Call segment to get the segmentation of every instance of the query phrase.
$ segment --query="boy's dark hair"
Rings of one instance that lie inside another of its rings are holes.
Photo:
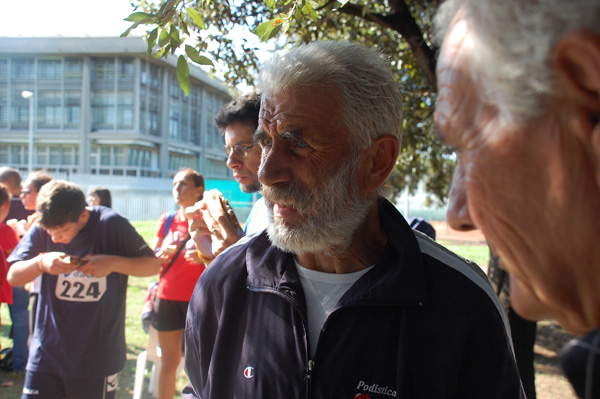
[[[258,92],[254,91],[250,93],[239,97],[233,100],[220,109],[215,119],[216,126],[223,131],[229,125],[235,122],[246,123],[252,124],[256,130],[258,126],[258,121],[260,106],[261,96]]]
[[[30,174],[24,184],[24,185],[28,185],[31,184],[35,187],[38,192],[40,191],[41,187],[52,180],[52,177],[48,174],[43,171],[35,171]]]
[[[0,183],[0,206],[3,206],[6,202],[10,200],[12,196],[8,187],[8,186],[3,183]]]
[[[59,180],[53,180],[43,186],[38,194],[36,210],[38,215],[37,221],[43,228],[56,228],[70,222],[77,222],[87,205],[84,192],[75,184],[70,182]]]

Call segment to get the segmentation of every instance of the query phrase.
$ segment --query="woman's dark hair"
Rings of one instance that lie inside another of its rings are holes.
[[[33,171],[28,177],[24,184],[25,185],[29,185],[29,184],[33,185],[38,192],[40,191],[41,187],[52,180],[52,178],[50,175],[43,171]]]
[[[96,194],[100,200],[100,205],[103,206],[107,207],[112,208],[112,198],[111,193],[109,189],[104,187],[95,187],[90,191],[90,195],[92,194]]]

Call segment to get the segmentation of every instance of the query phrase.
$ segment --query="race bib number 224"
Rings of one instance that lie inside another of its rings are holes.
[[[58,299],[77,302],[97,302],[104,294],[106,290],[106,277],[96,277],[77,271],[67,274],[60,274],[58,277],[55,293]]]

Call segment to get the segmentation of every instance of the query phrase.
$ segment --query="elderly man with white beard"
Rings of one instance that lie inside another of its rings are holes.
[[[315,42],[290,51],[266,64],[261,76],[261,111],[255,139],[262,149],[259,178],[271,218],[269,226],[263,234],[243,239],[216,258],[199,280],[190,303],[185,334],[187,372],[191,385],[184,390],[184,397],[209,398],[437,398],[523,398],[522,389],[511,348],[504,312],[481,270],[410,228],[397,209],[380,195],[398,157],[402,131],[401,93],[381,56],[374,50],[343,42]]]

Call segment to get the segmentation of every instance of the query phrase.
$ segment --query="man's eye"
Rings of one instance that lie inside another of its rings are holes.
[[[295,143],[296,141],[296,146],[299,148],[304,148],[308,147],[308,143],[307,145],[304,141],[300,140],[296,140]]]
[[[259,143],[261,147],[268,147],[272,146],[272,139],[267,137],[260,139]]]
[[[303,149],[308,147],[308,144],[299,138],[297,135],[292,132],[284,132],[280,137],[284,140],[290,140],[290,141],[295,148]]]

